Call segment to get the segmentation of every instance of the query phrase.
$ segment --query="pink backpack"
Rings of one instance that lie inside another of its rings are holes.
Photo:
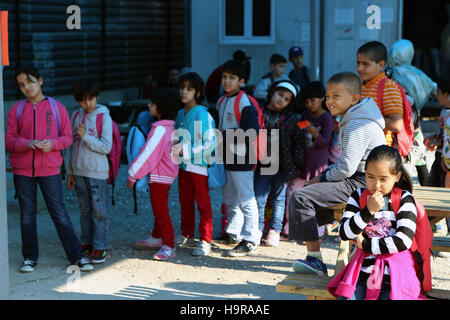
[[[109,177],[107,183],[112,185],[113,190],[112,195],[112,204],[115,205],[114,195],[115,181],[117,177],[120,165],[121,158],[122,144],[122,140],[118,126],[113,120],[112,122],[113,136],[112,142],[112,146],[110,151],[107,157],[109,165]],[[97,115],[96,120],[96,126],[98,137],[100,138],[102,134],[102,124],[104,112]],[[80,112],[81,111],[77,111],[74,116],[73,123],[74,123]]]
[[[414,137],[414,126],[412,113],[412,109],[409,101],[406,96],[405,92],[403,88],[400,84],[396,83],[401,93],[403,104],[403,129],[395,135],[397,136],[398,150],[402,157],[406,157],[408,155],[412,148]],[[377,95],[381,108],[379,109],[383,110],[383,99],[384,85],[388,78],[383,78],[380,82],[377,88]]]

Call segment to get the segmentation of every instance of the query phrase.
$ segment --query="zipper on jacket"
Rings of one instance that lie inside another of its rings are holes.
[[[35,140],[36,128],[36,103],[33,103],[33,140]],[[32,175],[34,178],[35,172],[35,150],[33,149],[32,167]]]

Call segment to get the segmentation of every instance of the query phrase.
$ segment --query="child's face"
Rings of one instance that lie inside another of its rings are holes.
[[[174,84],[178,83],[179,77],[179,73],[178,69],[174,69],[176,68],[170,70],[168,75],[169,81],[170,83]]]
[[[303,64],[303,55],[297,55],[290,59],[295,69],[299,69],[302,68]]]
[[[307,109],[308,110],[312,113],[315,113],[321,110],[322,108],[322,103],[324,100],[324,98],[320,98],[314,97],[316,98],[309,98],[304,100],[305,105]]]
[[[179,93],[181,101],[183,104],[196,103],[196,99],[200,94],[200,92],[196,92],[195,88],[191,86],[190,82],[186,81],[180,86]]]
[[[89,113],[95,110],[97,105],[97,98],[99,97],[86,97],[81,101],[79,101],[79,103],[84,111],[87,113]]]
[[[392,174],[390,170],[391,165],[390,161],[384,160],[379,160],[377,161],[372,161],[367,164],[366,172],[365,173],[366,177],[366,181],[367,187],[372,194],[377,191],[384,195],[389,194],[392,190],[395,184],[399,180],[401,176],[401,172],[396,174]]]
[[[379,62],[378,63],[372,60],[365,55],[359,54],[357,54],[357,64],[356,69],[362,81],[365,83],[371,80],[381,73],[382,72],[385,65],[385,61],[383,60]]]
[[[18,75],[16,79],[18,86],[23,94],[25,95],[27,99],[31,101],[36,99],[37,98],[41,95],[42,95],[42,90],[43,78],[41,77],[38,79],[32,76],[33,75],[28,75],[24,73],[22,73]]]
[[[282,76],[284,74],[286,66],[286,63],[278,63],[276,64],[271,64],[270,66],[272,73],[274,77],[274,78],[278,78]]]
[[[224,91],[228,94],[233,94],[239,91],[241,87],[244,83],[245,79],[241,79],[236,75],[227,72],[223,72],[222,77],[222,85],[224,89]]]
[[[159,118],[159,115],[158,110],[156,104],[150,101],[148,105],[150,113],[150,115],[156,118]]]
[[[276,90],[273,95],[270,101],[270,109],[281,112],[283,110],[287,107],[293,98],[293,94],[289,91],[285,90]]]
[[[446,107],[446,108],[450,108],[450,97],[448,93],[443,93],[440,88],[438,88],[437,95],[437,100],[440,105]]]
[[[327,106],[333,116],[337,116],[339,115],[344,116],[348,109],[359,102],[360,96],[359,94],[353,94],[348,91],[342,83],[336,83],[330,82],[327,84],[327,88],[325,97]]]

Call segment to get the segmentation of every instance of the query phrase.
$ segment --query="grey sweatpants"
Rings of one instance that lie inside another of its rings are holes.
[[[351,177],[338,182],[322,182],[303,187],[293,192],[288,202],[289,218],[289,238],[300,241],[315,241],[319,240],[317,225],[323,225],[329,223],[334,219],[333,211],[327,208],[347,201],[352,192],[358,188],[366,186],[364,173],[357,172]]]

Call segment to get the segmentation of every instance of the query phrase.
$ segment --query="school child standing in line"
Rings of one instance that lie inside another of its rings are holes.
[[[213,162],[207,157],[215,147],[215,123],[207,108],[201,104],[204,99],[203,94],[204,82],[197,73],[191,72],[180,77],[179,90],[180,99],[184,107],[178,112],[175,122],[175,128],[186,130],[189,137],[182,136],[174,148],[174,153],[183,159],[179,166],[179,175],[178,184],[181,209],[181,235],[176,240],[178,245],[188,245],[193,244],[195,232],[195,204],[196,202],[200,216],[199,229],[200,241],[191,254],[198,256],[206,256],[210,253],[213,230],[212,211],[208,183],[208,174],[207,165]]]
[[[28,273],[34,271],[39,259],[39,252],[36,220],[37,208],[37,187],[39,186],[65,252],[71,265],[77,265],[81,271],[92,271],[93,267],[81,251],[81,246],[64,205],[63,194],[60,172],[60,167],[63,161],[61,151],[67,148],[72,142],[72,135],[70,121],[66,108],[59,102],[50,97],[45,96],[42,91],[44,79],[38,71],[32,67],[17,69],[15,78],[20,91],[25,95],[26,99],[18,102],[8,111],[7,128],[5,136],[5,146],[7,151],[11,152],[10,163],[13,169],[15,187],[19,202],[21,213],[20,217],[23,261],[19,271]]]
[[[415,259],[410,249],[416,232],[417,212],[416,204],[412,194],[412,181],[402,163],[402,159],[397,149],[383,145],[373,149],[367,158],[365,165],[365,171],[367,188],[359,188],[352,193],[348,200],[344,214],[339,226],[339,233],[342,240],[351,240],[358,248],[350,263],[328,284],[328,291],[341,299],[360,300],[364,299],[375,300],[421,300],[425,298],[421,292],[421,284],[416,274],[415,265]]]
[[[274,159],[277,164],[273,163],[266,163],[258,162],[254,175],[254,187],[255,195],[258,207],[259,221],[259,232],[262,237],[264,226],[264,214],[267,201],[269,194],[272,209],[272,213],[269,223],[269,230],[266,237],[266,245],[274,247],[278,247],[285,209],[286,193],[286,182],[296,177],[303,163],[304,141],[304,135],[301,128],[295,129],[297,116],[290,111],[295,107],[296,99],[298,93],[294,83],[288,80],[282,80],[274,83],[270,89],[267,98],[268,103],[263,108],[264,119],[265,123],[264,128],[267,129],[267,151],[279,155]],[[275,174],[262,174],[261,168],[272,166],[279,168]],[[278,141],[276,141],[277,135],[273,132],[278,130]],[[296,140],[301,143],[295,144]]]
[[[146,249],[160,249],[157,253],[153,255],[153,259],[158,260],[167,260],[176,256],[174,238],[174,228],[169,213],[168,203],[169,191],[171,186],[178,174],[178,166],[176,161],[172,156],[172,136],[175,130],[174,126],[174,122],[179,106],[179,100],[177,92],[173,89],[169,88],[157,88],[152,92],[149,105],[150,114],[157,119],[152,125],[145,144],[139,154],[130,165],[128,172],[128,179],[127,186],[131,189],[133,189],[135,182],[149,174],[149,189],[154,218],[154,227],[152,233],[147,239],[136,242],[136,247]]]
[[[75,189],[80,210],[81,242],[82,250],[93,263],[104,263],[109,257],[109,221],[110,213],[108,180],[109,176],[109,166],[107,156],[112,146],[112,121],[107,107],[97,104],[99,89],[95,81],[90,79],[83,79],[75,82],[73,88],[73,94],[76,101],[80,104],[81,108],[73,113],[71,121],[72,125],[73,144],[68,148],[66,165],[67,179],[66,183],[69,190]],[[102,114],[101,137],[97,131],[97,117]]]
[[[256,253],[259,240],[258,223],[258,209],[254,191],[254,171],[256,164],[251,162],[250,153],[254,151],[252,144],[257,138],[245,137],[244,143],[234,140],[240,131],[246,132],[252,129],[258,134],[260,127],[258,121],[258,111],[252,104],[246,94],[239,90],[245,81],[246,69],[241,63],[231,60],[223,64],[222,85],[226,94],[219,100],[217,105],[219,122],[218,127],[223,134],[218,138],[222,138],[223,155],[226,178],[226,182],[223,188],[223,200],[227,208],[228,224],[225,231],[230,239],[239,243],[229,252],[229,256],[238,257]],[[232,139],[226,139],[230,132]],[[220,140],[217,147],[220,148]],[[239,96],[240,100],[236,101]]]

